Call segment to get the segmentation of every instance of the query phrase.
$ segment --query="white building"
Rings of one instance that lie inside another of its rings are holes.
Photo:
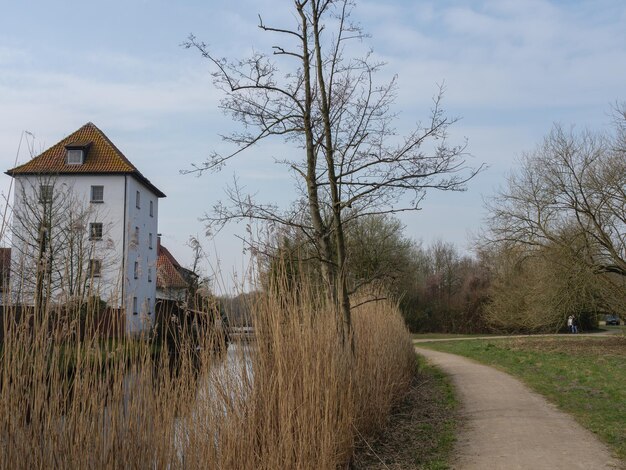
[[[150,182],[94,124],[88,123],[27,163],[5,172],[15,179],[13,216],[12,265],[11,288],[23,303],[32,301],[41,288],[35,285],[35,280],[41,280],[44,272],[46,295],[55,302],[66,302],[74,297],[98,295],[109,307],[124,309],[127,333],[139,331],[151,322],[155,307],[158,216],[158,200],[166,195]]]

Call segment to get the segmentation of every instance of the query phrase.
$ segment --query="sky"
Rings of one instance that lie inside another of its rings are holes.
[[[294,196],[293,181],[274,161],[290,149],[277,140],[251,150],[218,173],[195,176],[181,173],[216,150],[228,150],[219,136],[239,128],[218,109],[221,94],[211,84],[209,63],[194,51],[180,47],[191,32],[219,56],[242,58],[254,51],[269,51],[277,39],[257,28],[259,14],[266,24],[289,27],[296,22],[291,1],[243,0],[237,2],[144,0],[74,1],[0,0],[0,159],[4,171],[31,158],[24,145],[17,151],[24,130],[34,135],[34,151],[43,151],[87,122],[94,122],[156,186],[168,195],[159,204],[159,227],[163,242],[184,265],[192,262],[192,251],[186,245],[190,235],[199,237],[205,250],[204,274],[217,275],[216,290],[227,291],[238,285],[250,265],[239,236],[245,235],[244,224],[230,226],[216,237],[208,240],[201,217],[224,195],[225,186],[235,178],[262,201],[285,204]],[[377,58],[387,63],[379,77],[382,82],[398,74],[397,129],[401,134],[428,117],[432,98],[439,84],[445,83],[444,105],[449,115],[462,118],[451,131],[452,141],[467,139],[472,165],[486,164],[487,169],[470,182],[465,193],[428,193],[421,211],[402,215],[406,235],[427,245],[438,238],[455,244],[462,250],[471,250],[470,237],[479,231],[486,215],[482,202],[501,187],[523,153],[532,150],[555,123],[600,131],[610,126],[612,105],[626,101],[626,3],[622,0],[390,0],[358,1],[353,16],[371,36],[362,47],[371,47]],[[9,196],[10,176],[0,175],[0,210]]]

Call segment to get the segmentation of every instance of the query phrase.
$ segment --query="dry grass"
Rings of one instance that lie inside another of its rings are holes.
[[[237,345],[224,357],[213,352],[216,331],[208,329],[197,334],[180,333],[176,359],[172,359],[170,351],[151,337],[102,340],[96,330],[82,338],[77,332],[78,320],[62,321],[53,309],[13,321],[5,321],[0,370],[0,465],[4,468],[220,468],[226,469],[335,468],[349,465],[357,436],[369,437],[377,431],[394,405],[408,390],[416,366],[410,337],[394,305],[381,303],[367,304],[354,310],[353,336],[342,342],[333,309],[325,308],[315,294],[304,289],[295,294],[259,297],[253,307],[256,340],[246,346]]]

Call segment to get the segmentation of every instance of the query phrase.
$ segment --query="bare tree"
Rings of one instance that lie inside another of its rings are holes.
[[[523,157],[521,169],[509,177],[508,184],[487,204],[491,212],[489,222],[489,237],[491,241],[519,244],[540,248],[557,246],[583,261],[597,273],[610,273],[626,277],[626,145],[626,113],[617,118],[614,133],[607,134],[567,131],[557,125],[537,149]]]
[[[350,303],[346,265],[348,258],[344,227],[357,217],[418,209],[427,189],[462,190],[465,184],[477,171],[467,167],[464,160],[465,144],[450,145],[447,139],[449,126],[457,120],[446,116],[441,106],[443,89],[435,96],[429,121],[402,138],[397,136],[393,127],[395,114],[390,110],[396,96],[396,79],[378,86],[373,77],[383,64],[374,60],[371,54],[361,57],[350,57],[350,43],[366,37],[360,28],[352,22],[350,16],[353,6],[351,0],[295,0],[293,4],[295,24],[284,27],[268,27],[259,16],[259,29],[279,35],[286,42],[273,47],[273,54],[255,53],[247,59],[233,61],[218,57],[202,42],[191,35],[184,46],[198,49],[212,64],[214,85],[225,94],[220,107],[243,125],[243,130],[224,137],[237,148],[229,154],[213,153],[205,163],[193,168],[198,172],[220,168],[225,162],[267,138],[280,137],[302,149],[302,153],[281,161],[294,173],[302,198],[288,210],[281,211],[274,205],[259,204],[235,186],[228,190],[229,202],[217,204],[207,219],[210,230],[218,229],[229,220],[248,218],[295,227],[314,244],[331,301],[336,303],[342,312],[344,332],[350,328]]]

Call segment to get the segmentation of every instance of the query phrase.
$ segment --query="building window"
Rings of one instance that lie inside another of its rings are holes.
[[[149,233],[149,240],[148,238],[149,245],[149,249],[153,249],[153,234],[151,233]]]
[[[83,164],[84,154],[84,150],[80,149],[67,149],[66,156],[66,163],[69,165],[79,165]]]
[[[42,203],[51,202],[53,198],[53,186],[51,185],[40,185],[39,197],[39,201]]]
[[[133,297],[133,315],[137,315],[138,313],[138,301],[137,297]]]
[[[140,209],[140,191],[136,191],[136,208]]]
[[[90,259],[89,262],[89,276],[93,278],[100,277],[101,273],[101,261],[96,259]]]
[[[135,227],[134,235],[133,240],[133,242],[135,246],[138,246],[139,242],[139,227]]]
[[[38,225],[38,232],[41,237],[45,240],[47,238],[49,231],[49,224],[46,222],[40,222]]]
[[[137,261],[135,261],[134,266],[134,279],[138,279],[139,273],[139,262]]]
[[[103,224],[101,223],[90,223],[90,225],[89,236],[90,240],[101,240],[103,235]]]
[[[149,204],[149,213],[150,217],[153,217],[153,201],[150,201]]]
[[[150,267],[148,267],[148,282],[152,282],[152,268]]]
[[[102,203],[103,201],[104,187],[101,185],[94,185],[96,186],[91,186],[91,202],[94,203]]]

